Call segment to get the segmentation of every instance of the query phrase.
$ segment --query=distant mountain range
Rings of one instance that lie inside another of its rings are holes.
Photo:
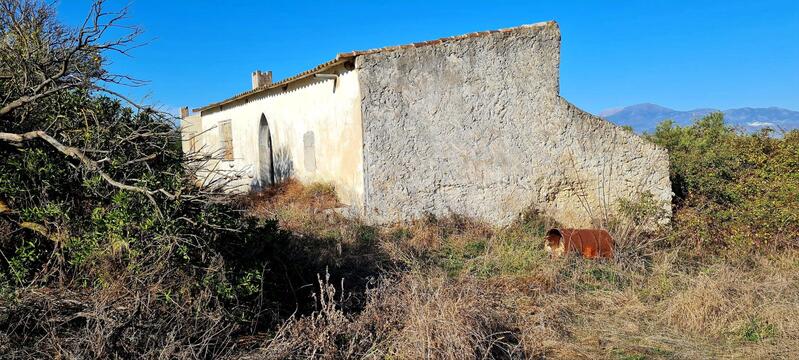
[[[723,110],[703,108],[684,111],[676,110],[654,104],[646,103],[626,107],[606,110],[598,115],[619,125],[629,125],[637,132],[650,132],[654,130],[657,124],[666,119],[674,120],[678,125],[689,125],[695,120],[713,112],[723,111],[725,117],[725,121],[732,125],[752,131],[765,127],[770,127],[776,130],[781,128],[786,130],[799,129],[799,112],[777,107],[759,108],[742,108]]]

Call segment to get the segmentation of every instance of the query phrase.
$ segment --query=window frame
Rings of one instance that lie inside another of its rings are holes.
[[[221,161],[231,161],[235,160],[233,139],[232,122],[231,120],[223,120],[218,123],[219,131],[219,141],[220,149],[222,152]],[[229,126],[229,139],[226,139],[226,133],[225,128]]]
[[[186,136],[186,152],[190,154],[196,153],[197,151],[197,133],[193,131],[185,132]]]

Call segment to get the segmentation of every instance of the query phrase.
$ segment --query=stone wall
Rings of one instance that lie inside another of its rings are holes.
[[[658,200],[670,201],[667,152],[616,126],[580,110],[559,97],[559,61],[560,33],[556,23],[551,22],[522,28],[433,45],[382,52],[358,57],[356,63],[360,83],[364,141],[365,208],[367,218],[374,222],[392,222],[421,216],[426,213],[441,215],[457,213],[506,224],[528,207],[533,206],[544,210],[569,226],[587,226],[591,218],[608,211],[619,198],[629,198],[645,191],[652,192]]]

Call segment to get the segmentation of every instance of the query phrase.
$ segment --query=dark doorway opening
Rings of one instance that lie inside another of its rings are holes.
[[[259,140],[258,138],[259,148],[258,181],[261,188],[265,187],[274,183],[273,151],[271,134],[267,120],[264,114],[262,114],[260,119],[259,128]]]

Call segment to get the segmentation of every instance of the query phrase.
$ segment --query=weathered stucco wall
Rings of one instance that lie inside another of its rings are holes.
[[[272,140],[274,167],[278,180],[293,177],[305,182],[328,182],[334,185],[341,201],[357,210],[362,208],[363,199],[362,132],[359,82],[357,71],[347,70],[343,65],[332,69],[327,73],[339,73],[338,80],[310,78],[290,83],[284,88],[278,88],[217,108],[202,111],[202,142],[206,152],[214,152],[220,149],[218,123],[231,120],[233,137],[234,161],[215,161],[209,166],[241,173],[238,190],[247,190],[257,185],[259,157],[259,126],[262,113],[268,122]]]
[[[639,192],[650,191],[660,200],[667,201],[671,198],[667,154],[662,150],[612,124],[581,111],[559,97],[559,57],[560,33],[556,23],[552,22],[434,45],[407,48],[361,56],[356,61],[362,95],[366,215],[373,222],[388,222],[408,219],[428,213],[439,215],[454,213],[478,217],[493,222],[506,223],[530,206],[540,208],[569,226],[588,226],[592,216],[597,217],[620,198],[636,196]]]

